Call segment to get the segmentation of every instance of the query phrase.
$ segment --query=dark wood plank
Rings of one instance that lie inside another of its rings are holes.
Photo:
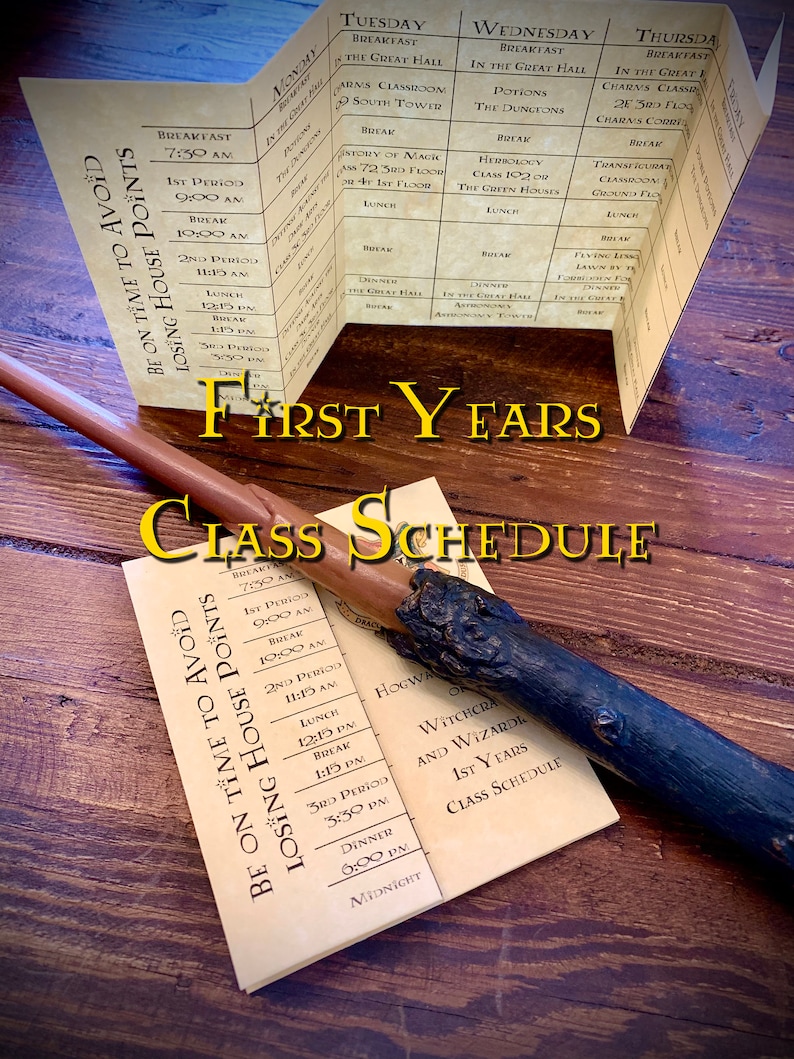
[[[0,394],[0,736],[4,764],[0,820],[0,1034],[8,1056],[293,1058],[298,1056],[454,1059],[669,1057],[784,1058],[794,1054],[792,894],[734,850],[612,777],[603,780],[621,813],[621,823],[247,997],[238,992],[119,565],[142,551],[137,520],[162,488],[7,394]],[[791,150],[794,127],[794,52],[787,28],[775,114],[723,226],[637,426],[629,439],[621,427],[609,336],[595,332],[346,327],[306,394],[305,401],[383,404],[383,417],[369,443],[254,442],[247,423],[233,421],[222,444],[200,442],[201,415],[135,407],[15,79],[22,74],[241,80],[251,75],[311,9],[309,5],[251,0],[32,4],[14,22],[0,92],[0,211],[2,218],[1,347],[240,479],[268,483],[313,511],[435,472],[458,518],[474,523],[496,519],[570,523],[659,521],[651,565],[507,561],[486,570],[498,590],[553,637],[769,758],[794,767],[794,648],[791,634],[794,447]],[[466,401],[599,403],[606,436],[596,444],[468,441]],[[429,400],[437,386],[461,386],[438,443],[413,442],[413,414],[388,382],[418,378]],[[734,0],[756,70],[780,17],[774,0]],[[174,519],[167,532],[175,547],[198,536]]]
[[[3,692],[28,757],[10,780],[17,806],[7,814],[7,842],[23,897],[8,920],[6,938],[27,953],[11,979],[9,999],[24,1003],[31,959],[56,960],[60,971],[50,990],[56,1011],[38,1027],[44,1054],[58,1054],[66,1020],[92,1030],[88,1040],[77,1034],[81,1054],[104,1054],[124,1015],[153,1000],[159,1015],[142,1036],[133,1027],[124,1041],[148,1054],[186,1044],[177,1011],[188,1000],[207,1006],[206,1019],[214,1023],[222,1005],[228,1030],[210,1043],[189,1037],[190,1052],[209,1055],[221,1045],[232,1055],[244,1055],[254,1016],[276,1055],[285,1002],[303,1050],[291,1054],[320,1054],[321,1011],[332,1005],[348,1035],[369,1024],[377,1054],[387,1054],[398,1026],[365,1011],[399,1003],[423,1055],[521,1055],[528,1044],[552,1048],[562,1025],[592,1046],[615,1047],[623,1041],[702,1041],[701,1005],[718,997],[728,1022],[708,1027],[714,1042],[750,1056],[766,1037],[785,1041],[792,1033],[779,1004],[780,974],[792,948],[785,905],[771,903],[767,884],[723,849],[704,852],[702,835],[613,783],[613,793],[625,814],[623,824],[304,972],[244,1003],[231,988],[227,958],[156,704],[146,692],[142,650],[131,643],[132,615],[117,599],[118,572],[105,566],[86,572],[88,563],[37,555],[32,562],[49,584],[77,590],[56,601],[62,613],[73,613],[75,631],[86,606],[103,626],[103,641],[121,653],[114,666],[69,667],[76,643],[49,641],[46,623],[41,631],[53,668],[31,667],[35,646],[22,644],[18,652],[19,677],[4,681]],[[625,898],[608,883],[615,869],[643,892],[642,905],[625,924]],[[23,719],[35,703],[38,740],[33,761]],[[119,669],[134,692],[135,709],[119,709]],[[22,609],[19,595],[11,592],[2,613]],[[636,979],[652,975],[657,991],[650,997]],[[426,996],[428,967],[433,967],[433,1002]],[[365,1001],[352,1002],[351,992],[365,983]],[[521,1017],[527,1003],[535,1013],[530,1026]],[[786,1055],[774,1042],[768,1055]],[[93,645],[92,630],[81,633]]]

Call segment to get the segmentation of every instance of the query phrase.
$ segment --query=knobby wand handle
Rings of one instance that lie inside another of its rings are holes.
[[[758,756],[660,700],[538,634],[503,600],[456,578],[425,568],[414,572],[414,591],[396,610],[408,634],[386,631],[385,637],[400,654],[461,685],[482,690],[529,713],[582,750],[590,758],[652,794],[710,830],[737,843],[768,864],[794,872],[794,771]]]

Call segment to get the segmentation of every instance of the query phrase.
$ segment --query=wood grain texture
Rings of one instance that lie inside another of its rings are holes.
[[[161,487],[9,395],[0,393],[0,747],[0,1055],[128,1059],[164,1057],[434,1059],[789,1058],[794,1052],[794,930],[791,893],[735,850],[614,777],[602,774],[622,821],[602,832],[247,997],[238,992],[119,565],[142,551],[137,521]],[[242,80],[255,72],[312,8],[279,0],[54,2],[33,0],[10,27],[0,93],[1,347],[230,474],[268,486],[315,511],[434,472],[459,519],[556,523],[658,521],[651,564],[501,561],[486,568],[495,589],[547,634],[769,759],[794,767],[794,510],[794,227],[791,202],[794,131],[794,30],[786,28],[776,111],[717,239],[632,437],[622,434],[609,336],[599,332],[346,327],[306,394],[307,402],[382,403],[383,418],[369,443],[255,443],[244,423],[231,423],[225,443],[202,444],[198,414],[135,408],[15,78],[24,75]],[[599,403],[606,437],[596,444],[468,441],[466,401]],[[439,386],[461,386],[438,443],[414,442],[415,416],[388,381],[418,378],[429,400]],[[780,18],[774,0],[734,0],[756,70]],[[166,532],[175,547],[200,536],[175,519]]]

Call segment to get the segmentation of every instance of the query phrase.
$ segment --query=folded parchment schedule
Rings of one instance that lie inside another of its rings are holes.
[[[374,635],[371,621],[313,585],[298,569],[271,562],[207,562],[197,558],[169,565],[148,557],[125,563],[125,574],[240,988],[252,991],[296,969],[614,822],[618,816],[583,755],[547,732],[525,714],[445,682],[402,660]],[[435,479],[390,492],[393,523],[455,525]],[[475,562],[459,562],[451,570],[488,587]],[[322,516],[346,532],[355,529],[345,509]]]
[[[201,377],[248,375],[250,396],[295,402],[345,322],[612,329],[624,421],[631,428],[773,104],[779,35],[756,84],[734,17],[723,5],[614,0],[565,3],[409,0],[399,5],[328,0],[248,85],[23,80],[23,88],[138,403],[203,408]],[[223,394],[235,411],[255,414],[257,405],[236,386]]]

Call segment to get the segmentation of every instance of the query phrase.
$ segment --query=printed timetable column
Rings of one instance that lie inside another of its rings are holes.
[[[215,594],[201,596],[210,631],[224,659],[228,650],[219,636],[220,621],[237,630],[228,664],[227,697],[238,728],[228,740],[237,764],[234,781],[242,792],[235,804],[247,811],[274,888],[283,879],[292,898],[282,900],[279,911],[287,923],[296,910],[304,915],[307,900],[330,919],[323,927],[334,947],[373,928],[384,915],[386,922],[438,901],[441,896],[421,841],[398,788],[315,587],[299,570],[265,560],[217,572]],[[305,943],[324,948],[308,934]]]
[[[717,228],[716,217],[726,210],[733,189],[720,162],[707,104],[720,80],[718,54],[723,13],[717,8],[695,19],[692,12],[683,11],[680,32],[670,35],[666,30],[665,7],[655,4],[643,9],[643,19],[616,16],[611,26],[589,112],[576,179],[576,195],[565,231],[567,247],[577,246],[581,263],[604,268],[591,274],[590,287],[579,286],[580,293],[589,290],[616,304],[615,342],[618,377],[625,409],[638,406],[650,385]],[[705,175],[707,216],[692,201],[691,190]],[[575,224],[587,220],[594,236],[586,248],[575,237]],[[698,240],[698,234],[712,229],[706,240]],[[673,46],[658,46],[672,36]]]
[[[451,6],[440,11],[412,2],[392,15],[392,8],[367,5],[368,14],[349,12],[340,15],[335,38],[332,96],[335,113],[343,115],[335,129],[334,161],[339,215],[344,215],[345,301],[347,319],[359,322],[422,324],[429,322],[454,84],[454,71],[459,15]]]
[[[235,85],[216,86],[209,98],[206,86],[190,84],[170,85],[81,81],[56,82],[34,81],[27,86],[34,112],[46,123],[45,139],[50,156],[62,159],[56,172],[108,323],[137,400],[142,404],[201,408],[205,397],[197,377],[272,369],[274,352],[260,323],[268,308],[268,283],[250,111],[245,90]]]
[[[640,287],[644,270],[653,257],[661,220],[675,182],[675,159],[681,140],[682,112],[666,109],[671,97],[661,98],[661,65],[645,61],[635,48],[636,22],[614,7],[606,40],[601,52],[558,235],[544,291],[539,319],[546,323],[562,322],[578,326],[610,327]],[[690,79],[684,92],[695,85],[703,69],[696,64],[687,71]]]
[[[479,17],[467,9],[462,24],[433,306],[433,323],[535,324],[578,148],[607,21],[600,6],[573,4],[554,8],[554,20],[539,19],[518,8],[500,18]]]
[[[251,84],[267,256],[272,279],[274,333],[279,335],[282,381],[280,390],[268,392],[269,399],[296,401],[338,333],[335,296],[336,278],[327,23],[315,15]]]
[[[255,147],[250,120],[238,120],[237,126],[206,126],[197,122],[192,124],[146,126],[150,169],[155,178],[153,200],[159,207],[159,239],[143,252],[152,290],[160,297],[149,300],[149,315],[159,315],[168,347],[178,364],[174,342],[182,343],[194,377],[236,375],[248,371],[253,385],[270,385],[278,375],[278,349],[273,326],[273,309],[256,170]],[[230,388],[228,400],[239,403],[243,397]]]

